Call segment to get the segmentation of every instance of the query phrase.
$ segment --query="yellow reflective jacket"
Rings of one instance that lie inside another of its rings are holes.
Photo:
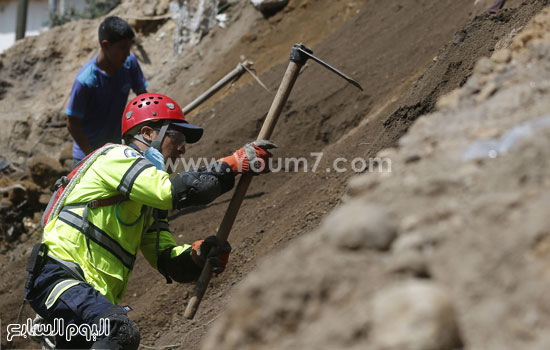
[[[129,280],[136,254],[140,249],[146,260],[157,269],[157,252],[156,248],[157,230],[151,208],[166,210],[173,208],[171,182],[167,173],[156,169],[147,159],[130,147],[122,145],[116,145],[104,154],[100,155],[84,174],[68,196],[63,209],[57,217],[51,219],[44,230],[43,241],[48,247],[48,254],[63,260],[76,263],[81,267],[86,281],[92,285],[112,303],[117,304],[123,297]],[[172,257],[185,251],[190,245],[178,246],[169,232],[167,218],[159,219],[160,236],[159,241],[159,252],[175,246],[171,253]],[[87,209],[87,221],[83,219],[84,206],[78,204],[115,196],[122,194],[125,198],[111,205]],[[83,234],[82,229],[84,222],[88,222],[88,236]]]

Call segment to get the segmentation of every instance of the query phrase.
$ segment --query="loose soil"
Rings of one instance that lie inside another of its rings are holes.
[[[394,146],[417,117],[432,110],[437,97],[458,87],[470,76],[475,62],[482,56],[489,55],[499,40],[506,40],[509,33],[522,28],[548,1],[510,2],[498,15],[480,15],[479,2],[442,0],[397,1],[292,0],[285,10],[266,20],[245,1],[231,8],[233,21],[226,30],[218,28],[206,37],[199,47],[190,49],[177,59],[173,59],[170,42],[159,38],[163,32],[169,37],[174,24],[171,20],[158,22],[141,37],[145,54],[137,52],[143,61],[146,55],[151,64],[142,63],[151,90],[166,93],[184,105],[235,66],[242,55],[255,61],[260,78],[272,91],[276,91],[287,65],[288,54],[293,43],[302,42],[311,47],[316,55],[359,81],[366,91],[362,92],[310,60],[298,80],[272,137],[280,147],[274,152],[276,158],[303,157],[308,160],[308,172],[288,166],[288,171],[261,176],[253,180],[230,237],[234,249],[226,272],[212,281],[194,321],[183,319],[183,312],[194,285],[166,284],[163,278],[139,256],[123,305],[130,305],[134,310],[129,314],[140,326],[143,345],[156,346],[173,345],[197,350],[211,323],[223,313],[235,285],[256,266],[257,259],[293,244],[293,239],[316,228],[321,220],[340,200],[349,178],[355,174],[348,161],[346,172],[327,171],[339,156],[348,159],[372,157],[383,148]],[[22,135],[44,136],[37,152],[59,157],[69,139],[60,111],[77,69],[94,51],[94,33],[99,21],[80,21],[50,31],[36,38],[28,38],[0,56],[0,101],[6,122],[15,130],[27,125]],[[256,137],[274,97],[245,76],[189,116],[191,122],[203,126],[207,132],[200,143],[189,147],[187,157],[220,157]],[[19,304],[23,297],[24,268],[31,245],[40,238],[38,231],[23,238],[21,244],[5,246],[0,255],[1,276],[0,281],[0,317],[4,324],[15,322]],[[231,196],[227,193],[208,206],[171,213],[171,229],[178,243],[190,242],[215,233]],[[21,137],[2,147],[17,160],[26,157],[36,139]],[[2,347],[37,347],[33,343],[18,341],[8,345],[2,338]],[[315,159],[311,152],[324,152],[316,173],[311,171]],[[34,315],[28,306],[23,313],[23,320]]]

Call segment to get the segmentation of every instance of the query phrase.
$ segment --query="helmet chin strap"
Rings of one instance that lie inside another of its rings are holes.
[[[145,140],[141,134],[137,134],[139,135],[134,135],[133,138],[134,139],[139,141],[150,147],[151,145],[151,143],[149,141]]]
[[[133,138],[145,144],[150,147],[152,147],[156,149],[160,152],[163,139],[164,139],[166,131],[170,125],[171,121],[166,119],[163,123],[157,136],[152,142],[145,140],[142,134],[135,135]]]

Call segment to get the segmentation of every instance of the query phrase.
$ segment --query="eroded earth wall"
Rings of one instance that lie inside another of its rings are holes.
[[[298,239],[284,251],[265,259],[243,282],[234,294],[226,312],[216,323],[203,344],[203,349],[298,349],[448,349],[463,346],[469,349],[550,349],[549,324],[550,206],[550,11],[547,7],[506,46],[498,48],[491,57],[480,60],[464,86],[439,100],[437,112],[420,117],[396,147],[378,152],[378,158],[391,160],[391,171],[368,173],[352,179],[345,202],[326,218],[319,229]]]

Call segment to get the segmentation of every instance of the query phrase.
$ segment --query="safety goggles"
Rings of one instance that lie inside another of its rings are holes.
[[[169,136],[173,141],[176,145],[184,145],[186,140],[183,131],[172,129],[168,129],[167,131],[166,129],[165,135]]]

